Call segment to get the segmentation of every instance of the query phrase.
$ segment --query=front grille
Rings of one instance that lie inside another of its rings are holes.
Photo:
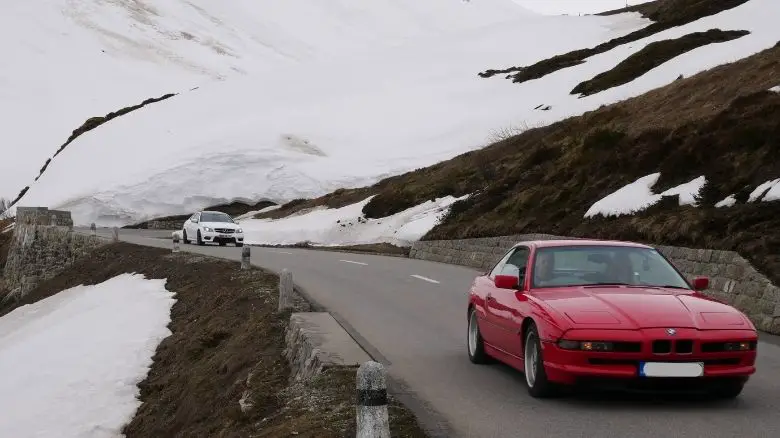
[[[694,344],[693,340],[677,340],[675,343],[675,352],[678,354],[693,354],[693,344]]]
[[[671,347],[672,345],[671,341],[665,340],[655,340],[652,344],[652,352],[655,354],[668,354],[672,351]]]
[[[215,228],[215,232],[227,234],[231,234],[235,231],[233,229],[217,228]]]

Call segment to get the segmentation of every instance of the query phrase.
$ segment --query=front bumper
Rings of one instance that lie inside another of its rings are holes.
[[[580,333],[568,332],[565,339],[614,342],[626,347],[617,349],[621,351],[586,351],[565,349],[551,341],[542,343],[545,370],[550,380],[559,383],[572,384],[584,381],[610,379],[636,380],[661,383],[665,381],[678,382],[705,382],[717,378],[746,378],[755,373],[756,347],[757,338],[755,332],[747,330],[734,330],[700,331],[693,329],[677,329],[677,335],[673,338],[666,334],[664,329],[649,329],[637,331],[606,331],[584,330]],[[702,377],[645,377],[640,375],[640,366],[641,362],[684,363],[703,363],[703,373]],[[750,349],[743,351],[724,351],[717,346],[722,342],[738,341],[750,342]],[[660,352],[656,344],[654,352],[654,341],[671,341],[671,350]]]
[[[242,233],[220,232],[216,231],[203,231],[201,234],[203,242],[222,243],[243,243],[244,239],[244,234]]]

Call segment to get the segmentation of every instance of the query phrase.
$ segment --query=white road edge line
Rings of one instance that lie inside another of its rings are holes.
[[[347,263],[362,265],[367,265],[369,264],[361,262],[346,260],[339,260],[339,261]]]
[[[425,281],[436,284],[439,284],[440,282],[436,280],[431,279],[420,275],[414,274],[410,276],[424,281]]]
[[[291,255],[293,254],[292,252],[282,251],[272,251],[275,253],[283,254],[287,254]]]

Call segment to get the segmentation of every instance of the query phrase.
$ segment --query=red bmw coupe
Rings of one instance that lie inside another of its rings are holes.
[[[704,390],[718,397],[737,397],[754,371],[758,336],[755,326],[743,313],[700,292],[709,287],[708,277],[697,277],[691,285],[666,258],[652,247],[634,243],[591,240],[554,240],[518,243],[491,270],[474,280],[469,293],[467,317],[468,325],[467,347],[470,360],[478,365],[496,359],[524,373],[530,396],[545,397],[568,385],[587,383],[599,385],[614,384],[648,390],[679,389]]]

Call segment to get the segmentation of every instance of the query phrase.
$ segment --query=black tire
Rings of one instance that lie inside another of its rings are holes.
[[[477,321],[477,317],[476,310],[472,307],[468,313],[467,336],[467,349],[469,360],[475,364],[486,364],[491,362],[491,358],[484,352],[484,343]],[[475,336],[475,344],[472,349],[471,339],[472,341],[472,336]],[[472,323],[474,327],[475,334],[472,334]]]
[[[710,393],[716,398],[723,399],[733,399],[739,396],[744,388],[746,382],[743,380],[725,380],[727,381],[718,382],[712,386]]]
[[[197,244],[200,246],[204,246],[205,244],[205,243],[202,239],[202,237],[200,232],[198,229],[196,238],[197,240]]]
[[[546,373],[543,363],[542,350],[537,328],[535,324],[531,323],[525,335],[523,346],[523,358],[525,364],[529,364],[529,345],[536,349],[535,360],[531,361],[530,365],[534,367],[533,379],[529,378],[528,369],[525,370],[526,382],[528,389],[528,393],[535,398],[545,398],[553,396],[557,394],[555,385],[547,379]]]
[[[183,244],[189,244],[189,242],[187,238],[187,234],[186,230],[183,230],[183,239],[182,237]]]

